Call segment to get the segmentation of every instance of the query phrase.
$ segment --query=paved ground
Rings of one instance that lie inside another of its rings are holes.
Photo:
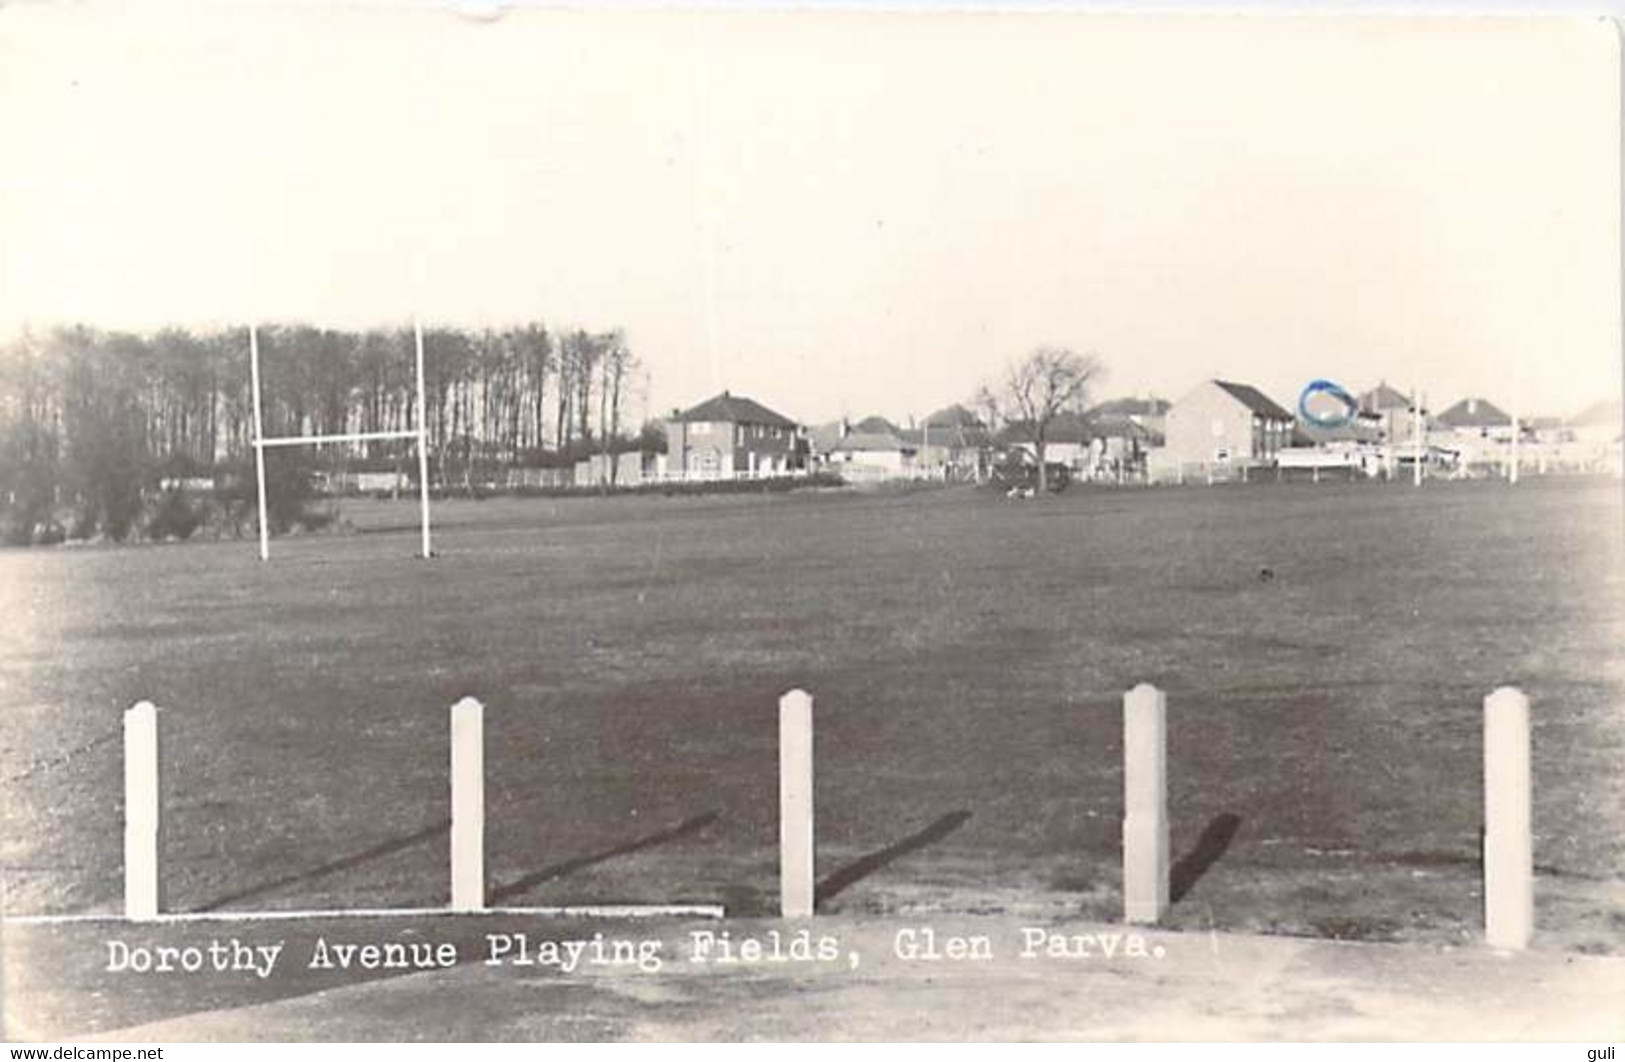
[[[1359,943],[1235,934],[1131,932],[1120,926],[1032,919],[1030,925],[1070,939],[1064,957],[1023,956],[1025,922],[1017,917],[822,917],[809,923],[812,951],[828,936],[832,961],[697,962],[694,931],[726,931],[736,946],[753,937],[771,954],[773,930],[793,935],[798,924],[732,920],[725,923],[541,923],[505,917],[426,919],[408,928],[392,923],[309,925],[254,923],[131,930],[117,926],[6,927],[6,1024],[12,1038],[100,1037],[117,1041],[463,1039],[541,1040],[972,1039],[1417,1039],[1618,1041],[1625,1038],[1625,959],[1537,950],[1509,957],[1483,949]],[[107,940],[182,946],[235,938],[256,944],[285,943],[272,975],[107,973]],[[487,965],[487,934],[526,933],[533,956],[542,939],[628,941],[652,951],[660,968],[584,963],[566,974],[554,966]],[[457,946],[458,962],[446,969],[406,974],[313,971],[308,967],[319,938],[332,944],[414,940]],[[923,949],[928,926],[945,953],[951,938],[985,938],[991,959],[904,959],[897,942]]]

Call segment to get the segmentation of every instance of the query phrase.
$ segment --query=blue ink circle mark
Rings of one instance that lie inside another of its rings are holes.
[[[1325,429],[1333,429],[1349,424],[1358,413],[1358,401],[1333,380],[1317,379],[1310,382],[1301,393],[1298,405],[1299,416],[1307,423]],[[1331,412],[1311,410],[1309,402],[1311,398],[1323,394],[1336,401],[1339,408]]]

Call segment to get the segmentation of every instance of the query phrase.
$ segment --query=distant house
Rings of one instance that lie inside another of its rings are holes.
[[[897,425],[881,416],[871,415],[851,425],[851,431],[865,434],[884,435],[889,434],[895,436],[902,430]]]
[[[919,428],[899,431],[895,433],[903,442],[916,448],[916,467],[956,478],[973,478],[985,462],[986,454],[992,442],[992,433],[976,414],[962,405],[954,404],[931,413]]]
[[[1112,424],[1125,420],[1147,430],[1152,436],[1160,438],[1165,432],[1166,416],[1172,404],[1164,399],[1148,395],[1144,397],[1127,397],[1105,401],[1087,410],[1085,416],[1093,422]]]
[[[828,466],[859,478],[887,478],[912,474],[916,449],[891,432],[866,432],[852,431],[839,438],[827,453],[825,460]]]
[[[1487,400],[1478,398],[1464,398],[1437,415],[1436,423],[1439,427],[1459,435],[1510,441],[1513,431],[1512,417]]]
[[[1045,431],[1045,462],[1065,464],[1075,469],[1082,467],[1088,454],[1091,438],[1090,427],[1086,418],[1080,414],[1064,412],[1056,415],[1047,423]],[[1035,460],[1037,456],[1036,431],[1031,422],[1013,421],[995,436],[995,442],[1007,448],[1019,449]]]
[[[1625,423],[1625,410],[1619,400],[1603,400],[1593,404],[1569,420],[1566,425],[1574,441],[1581,443],[1605,445],[1620,442],[1622,435],[1622,427]]]
[[[1452,451],[1465,473],[1469,466],[1500,463],[1510,459],[1510,445],[1514,431],[1513,418],[1488,400],[1477,398],[1465,398],[1441,412],[1430,424],[1430,440],[1436,445]],[[1441,439],[1438,432],[1445,433]]]
[[[807,437],[811,454],[819,460],[827,460],[843,439],[854,434],[875,437],[890,437],[901,440],[904,433],[887,419],[876,415],[854,422],[845,417],[816,426],[808,430]]]
[[[1289,444],[1295,416],[1250,385],[1220,380],[1207,380],[1172,405],[1166,416],[1165,447],[1159,454],[1159,463],[1207,466],[1239,466],[1273,464],[1278,453]]]
[[[1357,403],[1360,417],[1368,422],[1375,421],[1381,433],[1382,440],[1395,445],[1410,446],[1417,432],[1417,413],[1413,398],[1383,381],[1374,388],[1359,396]],[[1425,408],[1422,412],[1422,428],[1425,435],[1428,425],[1428,415]]]
[[[1572,440],[1573,436],[1568,424],[1559,416],[1542,415],[1533,417],[1521,418],[1519,426],[1525,437],[1542,444],[1558,444]]]
[[[1376,387],[1359,396],[1357,400],[1358,410],[1363,413],[1381,415],[1393,413],[1401,414],[1409,412],[1412,408],[1411,397],[1382,380]]]
[[[1094,412],[1086,416],[1090,446],[1081,471],[1093,478],[1122,479],[1126,476],[1138,475],[1144,471],[1148,453],[1165,445],[1161,429],[1154,429],[1133,414],[1105,412]],[[1160,425],[1165,419],[1157,415],[1154,419]]]
[[[799,466],[798,429],[793,421],[751,399],[724,392],[685,411],[676,411],[666,422],[667,470],[697,476],[730,476],[742,473],[783,472]]]

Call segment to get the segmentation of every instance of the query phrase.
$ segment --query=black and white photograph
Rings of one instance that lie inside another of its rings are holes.
[[[1386,15],[822,6],[23,2],[0,5],[0,1040],[118,1047],[273,1042],[1566,1042],[1562,1057],[1613,1062],[1625,1037],[1625,287],[1621,27],[1605,15]]]

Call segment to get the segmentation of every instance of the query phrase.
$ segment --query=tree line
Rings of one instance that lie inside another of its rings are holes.
[[[0,528],[9,541],[27,540],[64,509],[71,514],[70,535],[125,538],[140,518],[143,503],[164,480],[208,475],[240,485],[253,460],[253,415],[247,327],[195,331],[176,327],[143,334],[71,326],[22,334],[0,347]],[[445,484],[481,465],[553,465],[630,446],[627,408],[641,389],[641,367],[621,331],[555,330],[534,322],[499,329],[425,328],[424,403],[433,478]],[[268,436],[417,430],[415,339],[409,326],[352,331],[284,323],[258,328],[264,432]],[[405,438],[278,452],[279,471],[354,462],[399,463],[411,453],[412,441]]]

